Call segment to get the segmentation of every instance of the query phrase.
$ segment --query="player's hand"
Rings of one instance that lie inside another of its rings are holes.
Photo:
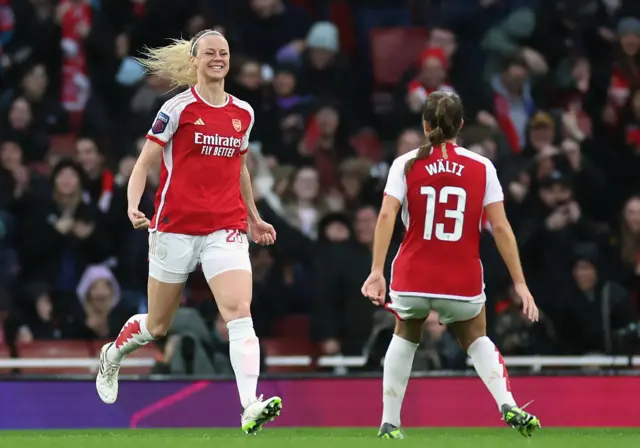
[[[375,305],[379,306],[384,305],[386,296],[386,280],[381,272],[372,271],[371,273],[364,283],[361,290],[362,294],[370,300]]]
[[[537,322],[539,318],[539,312],[533,297],[528,288],[526,284],[522,283],[516,283],[514,287],[516,294],[522,299],[523,312],[527,317],[527,318],[533,322]]]
[[[276,240],[276,232],[273,226],[261,220],[260,220],[250,223],[249,229],[250,235],[253,241],[258,244],[265,246],[274,244]]]
[[[135,230],[136,229],[147,229],[150,225],[150,221],[146,218],[145,214],[136,209],[128,208],[128,216]]]

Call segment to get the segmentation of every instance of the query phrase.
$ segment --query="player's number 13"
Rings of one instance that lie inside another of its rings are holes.
[[[430,186],[422,186],[420,190],[421,194],[426,196],[426,208],[424,230],[424,240],[431,240],[435,232],[435,238],[442,241],[456,242],[461,239],[463,232],[464,213],[466,206],[467,195],[465,190],[459,187],[447,186],[442,188],[439,192],[434,188]],[[444,223],[435,223],[435,209],[437,204],[446,204],[451,196],[457,196],[457,205],[455,209],[446,209],[444,217],[455,220],[453,232],[446,232]]]

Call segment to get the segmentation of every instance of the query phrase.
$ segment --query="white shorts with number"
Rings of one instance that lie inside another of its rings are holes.
[[[445,325],[450,323],[466,321],[474,318],[479,315],[486,301],[485,295],[466,301],[446,298],[425,297],[405,295],[399,295],[391,292],[391,302],[386,304],[386,308],[396,315],[400,320],[417,319],[423,319],[427,318],[433,309],[438,313],[440,323]]]
[[[247,236],[244,232],[237,230],[220,230],[208,235],[198,236],[159,232],[152,232],[149,237],[149,276],[164,283],[184,283],[187,279],[188,275],[196,269],[199,262],[207,281],[219,274],[232,270],[246,270],[251,272],[251,267],[248,250],[249,246]]]

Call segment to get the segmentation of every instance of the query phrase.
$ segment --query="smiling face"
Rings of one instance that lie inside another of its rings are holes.
[[[230,55],[228,42],[223,36],[216,34],[207,34],[197,40],[197,44],[195,50],[195,56],[192,56],[192,63],[196,68],[198,79],[203,82],[212,81],[222,81],[229,71],[229,65]]]

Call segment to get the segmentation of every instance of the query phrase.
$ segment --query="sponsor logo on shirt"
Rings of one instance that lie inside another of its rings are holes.
[[[242,145],[242,138],[223,136],[218,134],[212,135],[208,135],[197,132],[194,135],[194,143],[197,145],[201,145],[201,154],[207,156],[232,157],[235,155],[236,151],[240,149]]]

